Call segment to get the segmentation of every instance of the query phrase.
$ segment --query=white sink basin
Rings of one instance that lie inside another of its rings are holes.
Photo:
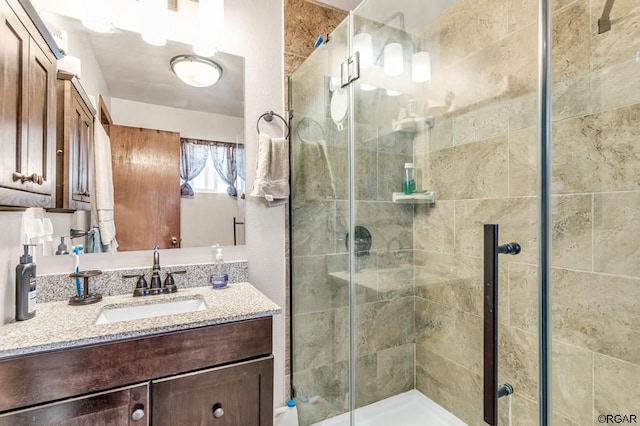
[[[120,307],[105,307],[94,324],[102,324],[163,316],[177,314],[207,310],[204,300],[197,298],[152,304]]]

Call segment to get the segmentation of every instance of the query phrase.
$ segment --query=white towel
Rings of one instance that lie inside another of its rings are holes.
[[[112,168],[111,147],[109,137],[101,124],[98,121],[95,125],[94,136],[94,201],[92,204],[93,213],[98,225],[100,232],[101,241],[104,246],[108,246],[109,252],[115,252],[118,246],[116,239],[116,227],[114,217],[114,194]]]
[[[294,146],[294,182],[293,186],[295,195],[308,200],[314,199],[319,200],[332,199],[336,199],[336,191],[333,174],[327,152],[326,141],[321,139],[317,141],[309,141],[303,140]]]
[[[286,202],[289,196],[289,146],[287,138],[272,138],[268,135],[260,133],[259,138],[256,178],[251,189],[250,195],[256,197],[263,197],[268,201],[270,205],[277,205]]]

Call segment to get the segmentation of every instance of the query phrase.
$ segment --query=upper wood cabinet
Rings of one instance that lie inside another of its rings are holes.
[[[93,157],[94,119],[95,111],[82,87],[79,82],[74,76],[59,72],[57,83],[57,138],[56,161],[56,207],[61,208],[79,210],[90,210],[92,197],[91,196],[93,177]]]
[[[0,179],[0,205],[54,207],[55,173],[56,63],[57,49],[52,50],[42,34],[43,29],[33,19],[42,24],[27,0],[0,0]]]

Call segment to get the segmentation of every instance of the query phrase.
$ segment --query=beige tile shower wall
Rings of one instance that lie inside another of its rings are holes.
[[[487,0],[460,2],[423,30],[424,42],[432,54],[433,77],[425,96],[437,121],[424,146],[416,146],[418,168],[422,169],[423,185],[437,192],[437,206],[415,209],[416,359],[417,387],[471,425],[483,425],[481,405],[482,223],[500,223],[501,241],[520,241],[524,251],[517,257],[501,258],[500,283],[500,381],[513,383],[516,393],[510,401],[500,400],[501,424],[506,424],[510,402],[514,425],[537,425],[538,220],[537,216],[536,39],[537,1]],[[552,196],[553,422],[560,425],[596,425],[598,414],[634,414],[638,410],[640,370],[640,292],[640,150],[640,67],[635,56],[640,49],[640,4],[635,0],[616,0],[611,14],[612,30],[598,35],[596,26],[606,0],[565,0],[553,2]],[[442,93],[449,93],[454,106],[449,113],[437,107]]]

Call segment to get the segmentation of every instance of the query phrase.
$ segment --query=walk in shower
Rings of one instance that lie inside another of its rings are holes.
[[[290,77],[292,199],[291,204],[291,382],[301,425],[480,425],[493,422],[492,363],[497,367],[497,385],[510,384],[515,393],[498,399],[495,425],[596,425],[618,416],[640,415],[640,128],[640,3],[628,0],[559,0],[548,3],[507,0],[457,0],[415,1],[368,0],[361,4]],[[495,265],[488,254],[486,224],[498,224],[499,244],[518,242],[518,255],[497,254]],[[495,266],[498,319],[492,324],[491,291],[486,290],[491,266]],[[404,195],[405,165],[414,164],[416,193]],[[604,9],[610,10],[611,28],[599,34],[598,23]],[[497,341],[496,358],[489,346]]]

